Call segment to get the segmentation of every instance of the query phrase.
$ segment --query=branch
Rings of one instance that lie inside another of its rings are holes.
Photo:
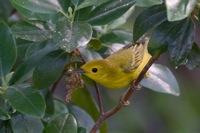
[[[140,83],[143,78],[150,67],[157,59],[159,57],[151,57],[151,58],[144,68],[143,69],[138,77],[128,89],[122,96],[119,102],[114,108],[107,112],[101,115],[100,117],[91,130],[90,133],[96,133],[96,132],[107,119],[119,111],[125,104],[122,103],[128,103],[129,98],[130,98],[134,91],[140,89]]]

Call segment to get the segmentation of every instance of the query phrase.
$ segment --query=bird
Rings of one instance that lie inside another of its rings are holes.
[[[147,41],[143,39],[143,40],[138,41],[137,43],[131,44],[125,46],[121,49],[110,55],[107,58],[103,59],[98,59],[87,62],[84,65],[77,69],[77,72],[81,73],[93,80],[99,84],[109,89],[121,89],[126,87],[132,83],[139,75],[151,57],[152,56],[148,53],[147,46]],[[149,73],[147,72],[144,77],[148,77]]]

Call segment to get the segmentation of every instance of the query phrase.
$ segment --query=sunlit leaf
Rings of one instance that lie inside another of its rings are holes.
[[[137,0],[135,5],[137,6],[144,7],[149,7],[155,5],[162,4],[163,2],[163,0]]]
[[[174,1],[170,0],[166,0],[165,2],[167,9],[167,17],[169,21],[175,21],[183,19],[189,16],[190,16],[191,13],[194,9],[197,3],[197,0],[172,0]]]
[[[179,87],[176,79],[172,73],[167,67],[157,64],[153,64],[150,68],[148,72],[149,72],[150,76],[148,78],[144,78],[141,83],[144,86],[152,90],[163,93],[166,93],[178,96],[180,92],[179,91]]]

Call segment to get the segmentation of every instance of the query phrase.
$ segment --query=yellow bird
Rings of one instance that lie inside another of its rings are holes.
[[[144,40],[134,44],[128,45],[119,50],[111,55],[104,59],[99,59],[90,61],[83,65],[78,71],[82,73],[91,79],[95,81],[105,87],[111,89],[120,89],[125,87],[132,83],[139,75],[140,73],[151,57],[152,56],[148,53],[147,46],[147,42],[146,44]],[[149,73],[145,74],[148,75],[148,74]]]

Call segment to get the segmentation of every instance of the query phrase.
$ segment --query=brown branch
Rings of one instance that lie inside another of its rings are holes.
[[[149,61],[143,69],[139,76],[138,77],[133,83],[131,87],[129,87],[127,91],[123,94],[119,102],[114,108],[107,112],[101,115],[100,117],[91,130],[90,133],[96,133],[96,132],[107,119],[116,113],[126,104],[123,103],[128,103],[129,98],[130,98],[134,91],[139,89],[140,87],[140,83],[143,78],[150,67],[157,59],[159,57],[151,57],[151,59]]]

